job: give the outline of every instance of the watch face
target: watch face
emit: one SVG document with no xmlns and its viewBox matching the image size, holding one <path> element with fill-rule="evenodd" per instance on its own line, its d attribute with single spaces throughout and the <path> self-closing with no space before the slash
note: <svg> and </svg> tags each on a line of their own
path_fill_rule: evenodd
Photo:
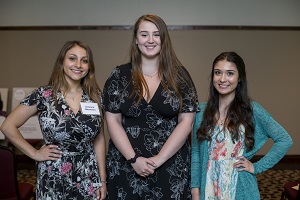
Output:
<svg viewBox="0 0 300 200">
<path fill-rule="evenodd" d="M 135 163 L 137 158 L 141 156 L 138 154 L 134 154 L 136 155 L 132 158 L 127 161 L 131 164 L 134 163 Z"/>
<path fill-rule="evenodd" d="M 132 158 L 131 162 L 134 163 L 136 162 L 136 158 L 134 158 L 136 157 Z"/>
</svg>

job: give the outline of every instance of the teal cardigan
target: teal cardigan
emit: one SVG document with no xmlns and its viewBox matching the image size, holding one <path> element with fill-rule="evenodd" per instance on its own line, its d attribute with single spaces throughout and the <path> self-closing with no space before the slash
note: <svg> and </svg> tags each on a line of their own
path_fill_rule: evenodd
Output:
<svg viewBox="0 0 300 200">
<path fill-rule="evenodd" d="M 255 175 L 265 171 L 273 167 L 276 163 L 280 161 L 287 152 L 293 143 L 291 138 L 284 128 L 275 121 L 267 111 L 260 106 L 257 102 L 253 101 L 252 104 L 255 129 L 254 137 L 255 141 L 254 148 L 248 152 L 244 152 L 243 156 L 249 160 L 258 152 L 270 137 L 275 142 L 269 152 L 258 161 L 253 163 L 254 167 L 254 174 L 245 171 L 239 172 L 236 193 L 236 200 L 255 200 L 260 199 L 259 191 Z M 200 200 L 205 200 L 206 171 L 208 160 L 208 141 L 199 142 L 197 138 L 196 133 L 202 121 L 203 114 L 207 103 L 200 103 L 200 112 L 197 113 L 194 125 L 192 137 L 191 173 L 191 188 L 200 188 Z"/>
</svg>

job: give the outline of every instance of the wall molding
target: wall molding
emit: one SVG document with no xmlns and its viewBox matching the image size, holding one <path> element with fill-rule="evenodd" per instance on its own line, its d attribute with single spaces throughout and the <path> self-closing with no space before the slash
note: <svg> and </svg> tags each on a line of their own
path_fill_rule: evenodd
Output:
<svg viewBox="0 0 300 200">
<path fill-rule="evenodd" d="M 168 28 L 170 30 L 255 30 L 284 31 L 298 31 L 300 30 L 300 26 L 200 26 L 188 25 L 184 26 L 178 25 L 169 25 Z M 18 31 L 45 30 L 132 30 L 134 26 L 130 25 L 126 25 L 124 26 L 4 26 L 0 27 L 0 31 L 10 31 L 14 30 Z"/>
<path fill-rule="evenodd" d="M 278 162 L 281 163 L 296 163 L 300 164 L 300 155 L 286 155 Z M 250 160 L 253 162 L 255 162 L 261 159 L 264 155 L 256 155 Z"/>
</svg>

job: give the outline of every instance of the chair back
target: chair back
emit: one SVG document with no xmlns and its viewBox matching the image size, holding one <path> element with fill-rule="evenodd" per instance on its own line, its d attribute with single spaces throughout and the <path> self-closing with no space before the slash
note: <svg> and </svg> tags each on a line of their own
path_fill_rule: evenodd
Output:
<svg viewBox="0 0 300 200">
<path fill-rule="evenodd" d="M 298 188 L 296 200 L 300 200 L 300 181 L 298 181 Z"/>
<path fill-rule="evenodd" d="M 298 190 L 297 190 L 293 188 L 299 186 L 299 184 L 300 182 L 296 181 L 291 181 L 293 182 L 288 182 L 284 184 L 282 193 L 281 198 L 281 200 L 286 200 L 284 199 L 293 200 L 300 200 L 300 192 L 298 187 Z"/>
<path fill-rule="evenodd" d="M 15 165 L 15 155 L 13 151 L 7 147 L 0 145 L 0 178 L 1 176 L 0 183 L 0 199 L 11 199 L 11 200 L 15 199 L 19 199 L 18 186 L 17 173 Z"/>
</svg>

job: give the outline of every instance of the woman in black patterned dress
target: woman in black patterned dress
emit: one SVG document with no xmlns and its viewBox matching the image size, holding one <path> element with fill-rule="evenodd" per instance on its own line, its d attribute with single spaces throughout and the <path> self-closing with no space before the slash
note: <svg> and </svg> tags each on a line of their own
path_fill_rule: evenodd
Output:
<svg viewBox="0 0 300 200">
<path fill-rule="evenodd" d="M 48 85 L 37 88 L 26 98 L 20 104 L 7 118 L 1 127 L 2 131 L 15 146 L 31 158 L 38 161 L 36 200 L 50 200 L 75 199 L 79 200 L 102 199 L 106 198 L 105 138 L 102 129 L 101 92 L 95 80 L 95 70 L 92 53 L 91 49 L 84 43 L 77 41 L 69 41 L 62 48 L 57 59 Z M 37 150 L 24 139 L 18 129 L 26 120 L 37 113 L 45 144 L 41 149 Z M 97 111 L 92 113 L 87 113 L 86 106 L 92 107 Z"/>
<path fill-rule="evenodd" d="M 187 71 L 178 60 L 172 47 L 166 24 L 161 18 L 155 15 L 144 15 L 139 18 L 135 24 L 131 48 L 131 62 L 115 68 L 105 84 L 104 91 L 104 106 L 110 138 L 107 160 L 108 180 L 108 199 L 113 200 L 125 200 L 150 199 L 155 200 L 180 199 L 185 200 L 191 198 L 190 191 L 190 146 L 188 141 L 197 108 L 197 94 L 193 83 Z"/>
</svg>

